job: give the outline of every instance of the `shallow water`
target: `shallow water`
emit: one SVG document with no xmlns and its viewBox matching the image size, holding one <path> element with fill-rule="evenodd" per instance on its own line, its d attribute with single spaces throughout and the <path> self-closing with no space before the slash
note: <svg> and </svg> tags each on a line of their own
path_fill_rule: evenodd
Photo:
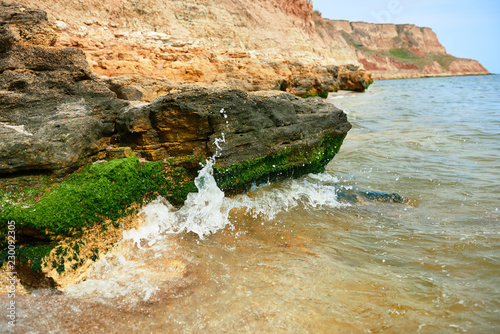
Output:
<svg viewBox="0 0 500 334">
<path fill-rule="evenodd" d="M 500 167 L 500 115 L 500 76 L 482 76 L 382 81 L 376 82 L 364 94 L 348 93 L 333 96 L 328 100 L 346 111 L 353 126 L 340 152 L 328 166 L 326 173 L 260 186 L 249 193 L 231 198 L 224 197 L 210 182 L 210 173 L 202 175 L 205 188 L 177 213 L 160 199 L 146 208 L 147 224 L 142 230 L 129 232 L 120 246 L 105 258 L 96 262 L 88 280 L 68 288 L 62 295 L 42 289 L 28 296 L 17 296 L 18 320 L 15 333 L 97 333 L 152 332 L 189 333 L 453 333 L 500 333 Z M 387 203 L 362 196 L 367 191 L 395 192 L 410 200 L 404 203 Z M 3 309 L 8 298 L 1 296 L 0 303 Z"/>
</svg>

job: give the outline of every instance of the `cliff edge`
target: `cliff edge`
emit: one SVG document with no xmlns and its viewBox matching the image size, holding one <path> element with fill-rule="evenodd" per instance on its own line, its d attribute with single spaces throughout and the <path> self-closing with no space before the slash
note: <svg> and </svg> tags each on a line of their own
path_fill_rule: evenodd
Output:
<svg viewBox="0 0 500 334">
<path fill-rule="evenodd" d="M 435 76 L 478 75 L 489 74 L 488 70 L 475 60 L 455 57 L 447 53 L 445 48 L 439 41 L 436 34 L 429 28 L 416 26 L 412 24 L 379 24 L 323 19 L 319 13 L 315 13 L 315 18 L 317 33 L 322 36 L 341 36 L 355 53 L 357 61 L 362 64 L 365 69 L 371 72 L 374 79 L 412 78 Z"/>
<path fill-rule="evenodd" d="M 334 40 L 318 38 L 315 29 L 312 0 L 264 0 L 258 1 L 236 0 L 146 0 L 139 2 L 131 0 L 110 1 L 83 0 L 79 1 L 25 0 L 22 5 L 47 11 L 48 20 L 59 34 L 55 46 L 77 48 L 85 52 L 92 72 L 98 75 L 116 79 L 110 79 L 109 85 L 121 98 L 150 101 L 185 83 L 209 86 L 239 88 L 245 91 L 281 90 L 300 96 L 326 96 L 328 92 L 343 89 L 363 91 L 372 81 L 369 73 L 361 68 L 348 44 L 341 39 Z"/>
</svg>

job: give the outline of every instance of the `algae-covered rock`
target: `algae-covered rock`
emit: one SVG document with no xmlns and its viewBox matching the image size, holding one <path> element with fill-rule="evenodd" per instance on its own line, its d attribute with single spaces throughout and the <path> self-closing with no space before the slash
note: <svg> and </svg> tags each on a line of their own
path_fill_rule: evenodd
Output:
<svg viewBox="0 0 500 334">
<path fill-rule="evenodd" d="M 115 221 L 122 217 L 129 215 L 137 211 L 136 207 L 130 208 L 134 204 L 140 204 L 154 197 L 160 195 L 166 198 L 174 204 L 181 204 L 186 197 L 188 193 L 196 190 L 193 181 L 199 166 L 195 164 L 190 167 L 185 162 L 193 157 L 186 157 L 180 162 L 175 160 L 151 162 L 141 164 L 137 158 L 130 158 L 118 159 L 107 162 L 90 165 L 79 172 L 73 174 L 47 192 L 39 201 L 27 207 L 16 206 L 4 207 L 0 215 L 0 227 L 5 230 L 7 221 L 16 221 L 17 237 L 21 242 L 35 239 L 41 241 L 46 242 L 63 237 L 80 235 L 82 231 L 108 220 Z"/>
<path fill-rule="evenodd" d="M 8 225 L 15 225 L 16 233 L 17 269 L 26 286 L 63 286 L 62 277 L 78 279 L 83 268 L 109 250 L 121 235 L 123 220 L 135 215 L 143 205 L 160 195 L 176 206 L 181 206 L 190 192 L 196 191 L 194 181 L 202 162 L 215 157 L 213 169 L 217 185 L 227 193 L 243 192 L 253 184 L 286 177 L 297 177 L 305 173 L 321 172 L 338 151 L 351 125 L 341 110 L 317 97 L 305 99 L 280 91 L 246 93 L 239 89 L 195 88 L 174 89 L 148 104 L 128 102 L 121 99 L 90 71 L 82 50 L 51 47 L 52 32 L 45 30 L 44 18 L 34 20 L 38 12 L 23 16 L 11 12 L 0 17 L 0 41 L 4 42 L 0 48 L 0 235 L 1 245 L 0 261 L 5 263 Z M 14 17 L 27 19 L 14 22 Z"/>
<path fill-rule="evenodd" d="M 171 93 L 157 99 L 151 104 L 122 110 L 117 117 L 117 130 L 120 142 L 130 147 L 139 155 L 149 160 L 156 160 L 163 157 L 193 154 L 210 157 L 217 155 L 214 170 L 219 186 L 224 190 L 233 192 L 245 190 L 254 182 L 262 182 L 281 177 L 298 176 L 310 172 L 320 172 L 338 151 L 344 138 L 351 126 L 345 115 L 341 110 L 319 98 L 303 99 L 284 92 L 265 92 L 249 93 L 233 89 L 193 88 Z"/>
<path fill-rule="evenodd" d="M 24 273 L 26 282 L 39 281 L 46 285 L 61 286 L 58 278 L 79 277 L 82 266 L 88 266 L 90 257 L 96 258 L 112 247 L 111 241 L 78 255 L 74 248 L 83 239 L 101 232 L 108 241 L 110 231 L 120 230 L 119 219 L 136 214 L 142 205 L 159 195 L 176 205 L 181 205 L 190 192 L 196 191 L 194 180 L 201 165 L 208 157 L 215 157 L 214 175 L 219 187 L 228 193 L 243 192 L 253 184 L 286 177 L 297 177 L 306 173 L 323 171 L 325 166 L 337 153 L 350 126 L 343 112 L 319 98 L 302 99 L 288 93 L 277 92 L 248 94 L 239 90 L 197 88 L 171 93 L 147 105 L 123 108 L 116 117 L 116 133 L 112 135 L 116 146 L 110 145 L 108 149 L 110 159 L 116 151 L 118 157 L 123 155 L 132 157 L 100 162 L 89 165 L 44 190 L 32 203 L 25 205 L 2 205 L 0 215 L 0 229 L 5 233 L 8 221 L 16 221 L 19 254 L 24 254 L 19 269 Z M 28 268 L 35 272 L 45 272 L 42 276 L 30 277 Z"/>
</svg>

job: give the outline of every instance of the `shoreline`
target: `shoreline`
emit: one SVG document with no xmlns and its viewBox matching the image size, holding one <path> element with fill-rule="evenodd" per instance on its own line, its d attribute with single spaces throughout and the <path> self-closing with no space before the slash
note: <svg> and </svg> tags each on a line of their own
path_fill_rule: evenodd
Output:
<svg viewBox="0 0 500 334">
<path fill-rule="evenodd" d="M 417 72 L 415 76 L 403 76 L 403 75 L 399 77 L 378 77 L 376 72 L 371 71 L 372 77 L 374 81 L 385 80 L 409 79 L 430 78 L 454 77 L 476 76 L 483 76 L 496 75 L 496 73 L 480 73 L 474 74 L 475 73 L 453 74 L 425 74 L 419 75 L 418 76 Z"/>
</svg>

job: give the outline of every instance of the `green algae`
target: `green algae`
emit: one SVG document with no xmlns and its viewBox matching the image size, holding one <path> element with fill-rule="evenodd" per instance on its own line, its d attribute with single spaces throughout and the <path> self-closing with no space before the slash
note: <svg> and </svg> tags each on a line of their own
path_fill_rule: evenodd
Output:
<svg viewBox="0 0 500 334">
<path fill-rule="evenodd" d="M 28 263 L 30 265 L 30 269 L 34 272 L 40 272 L 42 268 L 43 263 L 43 259 L 49 255 L 52 250 L 56 247 L 57 243 L 54 243 L 46 245 L 28 245 L 20 247 L 17 251 L 17 258 L 20 264 Z"/>
<path fill-rule="evenodd" d="M 43 266 L 50 265 L 45 262 L 51 252 L 55 247 L 53 266 L 60 275 L 67 269 L 65 264 L 70 256 L 73 262 L 73 270 L 82 265 L 84 261 L 79 254 L 82 243 L 79 239 L 85 231 L 97 225 L 102 232 L 111 227 L 109 220 L 115 224 L 118 219 L 136 213 L 139 207 L 160 195 L 173 204 L 178 206 L 182 204 L 190 192 L 196 191 L 194 180 L 200 167 L 201 156 L 186 156 L 179 158 L 172 158 L 161 161 L 142 163 L 136 158 L 124 158 L 87 166 L 82 170 L 71 175 L 50 189 L 46 187 L 34 191 L 30 188 L 22 189 L 15 196 L 29 200 L 24 204 L 16 200 L 16 205 L 4 206 L 0 207 L 0 228 L 1 246 L 0 261 L 3 265 L 7 258 L 7 230 L 9 221 L 15 221 L 16 231 L 16 254 L 20 265 L 28 264 L 32 272 L 40 272 Z M 60 239 L 69 237 L 75 239 L 70 248 L 59 243 Z M 97 259 L 99 253 L 93 253 L 93 260 Z M 42 198 L 34 202 L 35 195 Z"/>
<path fill-rule="evenodd" d="M 42 267 L 50 265 L 60 274 L 71 268 L 75 270 L 84 263 L 85 257 L 80 254 L 80 249 L 83 243 L 80 239 L 84 232 L 97 225 L 103 231 L 111 226 L 109 221 L 115 222 L 120 218 L 136 213 L 140 206 L 161 195 L 171 203 L 178 206 L 182 205 L 189 193 L 197 191 L 194 180 L 201 168 L 200 162 L 205 158 L 200 156 L 186 156 L 162 161 L 141 163 L 137 158 L 122 158 L 87 166 L 80 171 L 74 173 L 58 184 L 36 194 L 44 196 L 28 206 L 16 205 L 2 208 L 0 215 L 0 230 L 5 235 L 8 221 L 15 221 L 19 238 L 17 247 L 19 263 L 28 263 L 32 272 L 40 272 Z M 324 171 L 325 166 L 338 152 L 345 137 L 326 137 L 319 144 L 312 147 L 291 148 L 272 154 L 226 166 L 214 166 L 214 176 L 219 187 L 229 194 L 248 190 L 252 185 L 289 177 L 297 177 L 309 173 L 316 173 Z M 99 256 L 99 249 L 94 249 L 90 257 L 94 262 Z M 69 238 L 74 240 L 67 246 L 60 242 L 61 238 Z"/>
<path fill-rule="evenodd" d="M 16 221 L 16 226 L 19 231 L 36 230 L 38 239 L 53 239 L 59 236 L 76 236 L 83 230 L 106 220 L 114 221 L 134 213 L 137 209 L 130 206 L 135 203 L 142 204 L 160 195 L 175 205 L 181 205 L 189 193 L 197 191 L 193 181 L 200 167 L 201 157 L 190 156 L 180 159 L 151 162 L 141 164 L 137 158 L 124 158 L 87 166 L 81 171 L 73 174 L 47 192 L 41 200 L 26 208 L 15 206 L 7 208 L 0 214 L 2 221 Z M 310 148 L 287 149 L 276 154 L 262 157 L 223 167 L 216 166 L 213 173 L 220 188 L 230 192 L 242 191 L 249 188 L 252 183 L 260 183 L 276 179 L 324 171 L 324 167 L 337 153 L 344 138 L 325 138 L 318 146 Z M 6 228 L 6 222 L 2 229 Z"/>
<path fill-rule="evenodd" d="M 274 180 L 292 177 L 298 177 L 305 174 L 323 172 L 327 163 L 337 154 L 345 137 L 325 137 L 320 144 L 315 147 L 307 148 L 287 149 L 276 154 L 270 155 L 225 166 L 214 166 L 214 177 L 219 187 L 223 190 L 230 194 L 244 191 L 250 188 L 251 184 L 259 184 Z"/>
<path fill-rule="evenodd" d="M 315 91 L 311 93 L 307 93 L 303 94 L 302 98 L 316 97 L 318 96 L 324 99 L 326 99 L 328 97 L 329 93 L 328 91 L 322 91 L 319 93 L 316 91 Z"/>
<path fill-rule="evenodd" d="M 0 215 L 0 226 L 3 232 L 7 226 L 7 221 L 15 221 L 17 229 L 21 232 L 29 230 L 37 231 L 36 238 L 51 239 L 57 236 L 69 236 L 76 235 L 83 230 L 105 220 L 115 220 L 133 213 L 135 209 L 127 209 L 134 203 L 141 204 L 161 194 L 174 204 L 181 205 L 188 193 L 196 189 L 190 171 L 183 167 L 176 166 L 177 160 L 168 163 L 160 161 L 141 164 L 137 158 L 124 158 L 87 166 L 82 171 L 72 174 L 62 182 L 54 187 L 37 202 L 28 207 L 13 206 L 4 208 Z M 180 162 L 185 164 L 187 160 L 197 158 L 187 157 Z"/>
</svg>

